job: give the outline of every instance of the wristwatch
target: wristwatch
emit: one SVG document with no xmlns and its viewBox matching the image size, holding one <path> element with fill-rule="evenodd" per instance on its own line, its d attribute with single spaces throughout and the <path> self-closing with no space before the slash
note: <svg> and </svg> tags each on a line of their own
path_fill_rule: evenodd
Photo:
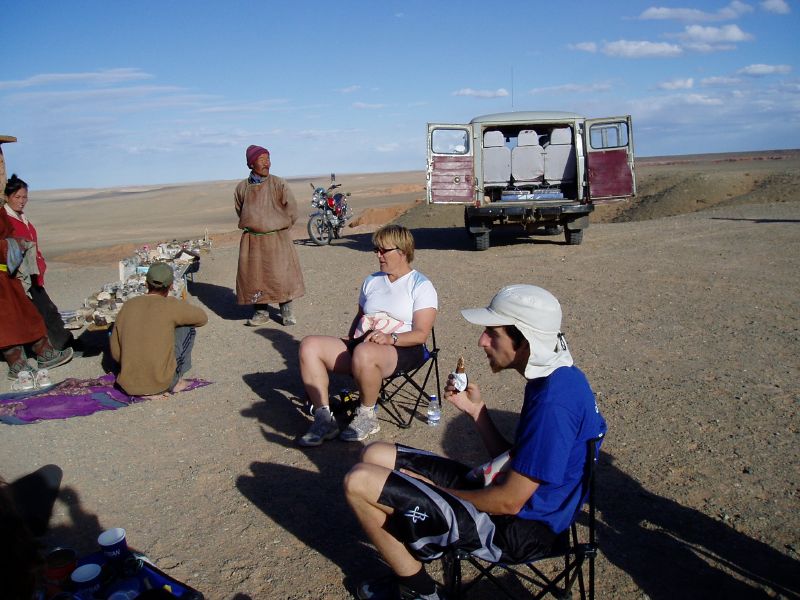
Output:
<svg viewBox="0 0 800 600">
<path fill-rule="evenodd" d="M 392 333 L 391 336 L 393 343 L 393 345 L 396 345 L 398 341 L 398 336 L 396 333 Z"/>
</svg>

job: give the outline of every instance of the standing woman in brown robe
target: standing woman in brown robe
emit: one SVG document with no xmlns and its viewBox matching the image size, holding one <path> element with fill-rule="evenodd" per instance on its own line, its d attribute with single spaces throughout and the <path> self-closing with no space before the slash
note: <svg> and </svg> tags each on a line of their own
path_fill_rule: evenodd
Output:
<svg viewBox="0 0 800 600">
<path fill-rule="evenodd" d="M 255 327 L 269 323 L 268 303 L 279 303 L 283 326 L 297 323 L 292 310 L 292 300 L 304 295 L 305 291 L 299 259 L 292 241 L 291 228 L 297 219 L 297 204 L 285 180 L 269 173 L 271 164 L 269 151 L 263 147 L 250 145 L 246 152 L 247 165 L 251 170 L 250 177 L 237 185 L 234 196 L 236 213 L 239 217 L 239 227 L 243 232 L 240 243 L 236 290 L 238 305 L 254 305 L 254 314 L 245 324 Z"/>
</svg>

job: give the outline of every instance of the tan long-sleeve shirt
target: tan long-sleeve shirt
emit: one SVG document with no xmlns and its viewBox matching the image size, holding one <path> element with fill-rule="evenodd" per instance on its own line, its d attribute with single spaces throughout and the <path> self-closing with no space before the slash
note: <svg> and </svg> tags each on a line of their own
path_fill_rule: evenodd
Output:
<svg viewBox="0 0 800 600">
<path fill-rule="evenodd" d="M 149 395 L 163 392 L 171 386 L 176 371 L 175 342 L 174 332 L 176 327 L 185 326 L 199 327 L 207 323 L 208 318 L 204 310 L 179 299 L 152 294 L 129 299 L 118 313 L 110 341 L 111 354 L 120 365 L 121 369 L 117 382 L 129 395 Z"/>
</svg>

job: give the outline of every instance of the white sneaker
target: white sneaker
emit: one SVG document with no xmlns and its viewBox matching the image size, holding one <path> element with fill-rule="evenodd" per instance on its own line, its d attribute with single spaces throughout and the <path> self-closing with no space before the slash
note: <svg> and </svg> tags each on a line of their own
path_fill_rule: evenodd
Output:
<svg viewBox="0 0 800 600">
<path fill-rule="evenodd" d="M 12 385 L 12 389 L 15 391 L 27 391 L 35 389 L 35 375 L 33 371 L 29 370 L 22 370 L 17 373 L 16 381 Z"/>
<path fill-rule="evenodd" d="M 332 439 L 339 435 L 339 428 L 337 423 L 330 410 L 322 409 L 318 409 L 314 411 L 314 421 L 306 434 L 297 439 L 297 443 L 302 446 L 309 447 L 313 447 L 321 445 L 323 441 Z"/>
<path fill-rule="evenodd" d="M 359 407 L 354 418 L 345 430 L 338 436 L 345 441 L 361 441 L 370 435 L 380 431 L 380 425 L 377 418 L 374 407 L 369 408 Z"/>
<path fill-rule="evenodd" d="M 47 369 L 39 369 L 35 376 L 35 384 L 37 388 L 41 389 L 49 387 L 53 385 L 53 383 L 49 376 L 49 373 Z"/>
</svg>

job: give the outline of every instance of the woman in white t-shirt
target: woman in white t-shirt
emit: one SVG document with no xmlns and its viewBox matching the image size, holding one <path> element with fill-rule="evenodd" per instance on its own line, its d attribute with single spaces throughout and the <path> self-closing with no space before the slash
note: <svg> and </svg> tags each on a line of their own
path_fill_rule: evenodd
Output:
<svg viewBox="0 0 800 600">
<path fill-rule="evenodd" d="M 346 441 L 360 441 L 381 429 L 374 411 L 383 379 L 399 369 L 410 369 L 424 362 L 424 344 L 429 336 L 438 310 L 438 295 L 429 279 L 409 266 L 414 256 L 414 241 L 410 230 L 398 225 L 387 225 L 375 232 L 372 239 L 381 270 L 367 277 L 361 287 L 358 312 L 352 324 L 347 339 L 328 336 L 308 336 L 302 340 L 299 353 L 301 375 L 307 395 L 314 407 L 314 422 L 308 432 L 297 440 L 301 446 L 317 446 L 337 436 Z M 338 425 L 330 410 L 328 396 L 329 372 L 353 375 L 360 392 L 360 405 L 351 424 L 340 434 Z"/>
</svg>

